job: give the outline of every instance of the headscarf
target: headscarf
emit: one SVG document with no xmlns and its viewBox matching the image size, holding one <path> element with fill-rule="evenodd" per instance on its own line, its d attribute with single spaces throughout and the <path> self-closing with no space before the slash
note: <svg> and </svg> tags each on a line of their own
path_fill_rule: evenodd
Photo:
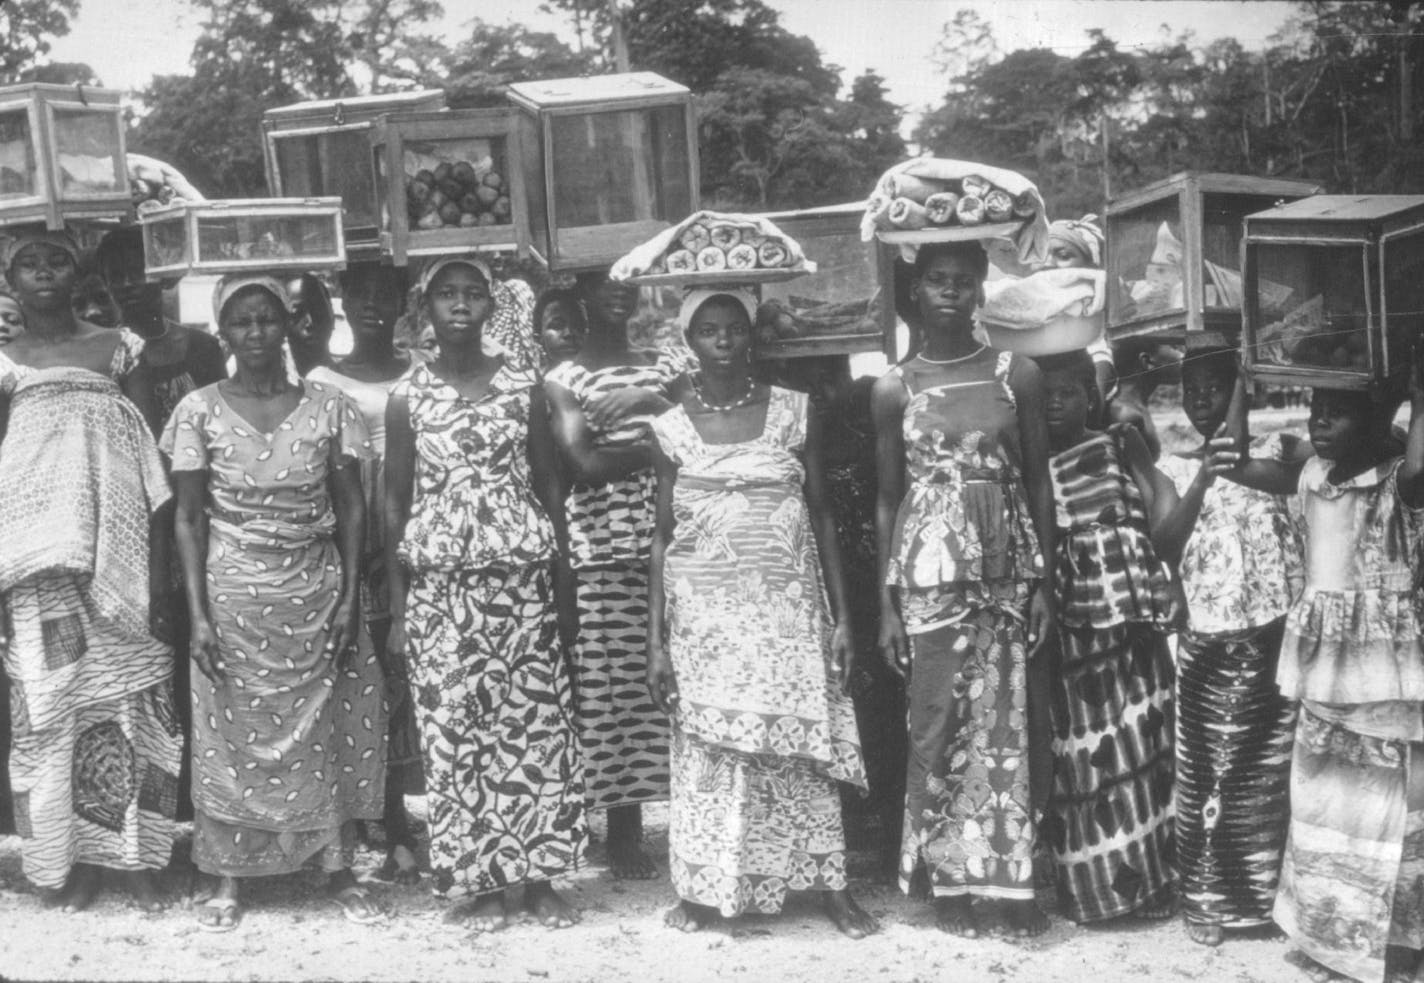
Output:
<svg viewBox="0 0 1424 983">
<path fill-rule="evenodd" d="M 284 284 L 269 274 L 235 274 L 224 277 L 215 288 L 213 303 L 214 320 L 221 326 L 223 309 L 238 292 L 249 287 L 257 287 L 266 291 L 276 298 L 284 310 L 290 314 L 294 308 L 292 299 Z"/>
<path fill-rule="evenodd" d="M 693 318 L 698 310 L 709 300 L 715 297 L 728 297 L 734 300 L 745 309 L 750 323 L 755 323 L 758 306 L 758 300 L 752 292 L 741 287 L 690 288 L 684 296 L 678 315 L 677 322 L 684 335 L 689 329 Z"/>
<path fill-rule="evenodd" d="M 1094 268 L 1102 268 L 1103 262 L 1104 234 L 1098 225 L 1098 217 L 1094 214 L 1089 214 L 1078 220 L 1060 220 L 1052 222 L 1049 227 L 1048 237 L 1050 245 L 1055 241 L 1061 242 L 1077 250 L 1088 259 Z"/>
<path fill-rule="evenodd" d="M 422 298 L 438 273 L 453 265 L 466 265 L 478 271 L 484 278 L 488 287 L 493 291 L 495 284 L 495 279 L 489 266 L 483 259 L 472 255 L 449 255 L 436 257 L 423 269 L 418 284 Z"/>
<path fill-rule="evenodd" d="M 439 273 L 450 266 L 465 265 L 481 273 L 488 287 L 494 310 L 481 331 L 481 349 L 487 357 L 504 357 L 515 362 L 527 362 L 531 365 L 537 364 L 537 355 L 533 354 L 533 333 L 528 327 L 529 314 L 532 310 L 533 296 L 526 286 L 523 295 L 509 289 L 506 284 L 496 280 L 490 267 L 484 259 L 472 254 L 440 256 L 431 260 L 422 272 L 418 282 L 419 297 L 423 301 L 431 284 Z M 525 335 L 522 347 L 518 342 L 510 344 L 510 335 L 517 339 Z"/>
<path fill-rule="evenodd" d="M 51 245 L 61 249 L 67 253 L 77 268 L 79 264 L 79 250 L 77 244 L 67 231 L 42 229 L 30 231 L 23 231 L 11 236 L 5 236 L 3 243 L 3 253 L 0 253 L 0 262 L 3 262 L 3 272 L 7 275 L 19 252 L 28 246 L 39 243 Z"/>
</svg>

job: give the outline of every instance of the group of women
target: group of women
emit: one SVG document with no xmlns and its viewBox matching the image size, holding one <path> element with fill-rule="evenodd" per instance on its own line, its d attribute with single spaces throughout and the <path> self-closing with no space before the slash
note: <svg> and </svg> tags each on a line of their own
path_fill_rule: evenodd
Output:
<svg viewBox="0 0 1424 983">
<path fill-rule="evenodd" d="M 682 301 L 686 352 L 646 352 L 632 345 L 633 288 L 593 274 L 538 298 L 469 255 L 435 258 L 416 284 L 430 351 L 393 343 L 408 287 L 400 270 L 356 263 L 342 276 L 354 349 L 335 361 L 322 346 L 288 361 L 297 306 L 287 283 L 265 274 L 227 277 L 213 303 L 232 377 L 207 378 L 202 342 L 172 354 L 152 286 L 113 291 L 141 335 L 94 327 L 73 315 L 76 252 L 64 236 L 15 239 L 2 258 L 25 331 L 0 351 L 1 469 L 23 487 L 0 500 L 0 599 L 12 706 L 11 805 L 29 877 L 61 907 L 93 900 L 99 867 L 124 870 L 142 904 L 160 903 L 146 874 L 168 862 L 172 817 L 190 797 L 194 861 L 214 882 L 198 924 L 214 932 L 241 921 L 247 878 L 320 866 L 339 912 L 357 923 L 383 919 L 382 902 L 350 872 L 359 822 L 384 821 L 390 877 L 418 878 L 416 843 L 402 804 L 406 793 L 427 796 L 430 871 L 452 914 L 481 932 L 504 928 L 521 905 L 537 922 L 559 928 L 579 919 L 553 881 L 580 868 L 589 841 L 588 810 L 605 810 L 608 864 L 617 877 L 651 877 L 659 870 L 642 846 L 641 807 L 670 802 L 668 869 L 678 900 L 667 923 L 684 931 L 747 912 L 779 912 L 789 890 L 818 893 L 828 918 L 848 937 L 878 928 L 848 891 L 843 787 L 895 787 L 857 721 L 853 682 L 876 647 L 904 682 L 909 746 L 891 766 L 904 785 L 899 882 L 929 899 L 942 930 L 969 936 L 1040 934 L 1049 924 L 1035 896 L 1051 868 L 1063 912 L 1077 922 L 1185 914 L 1192 939 L 1215 946 L 1227 930 L 1280 922 L 1315 963 L 1369 981 L 1412 969 L 1422 925 L 1411 751 L 1424 739 L 1414 548 L 1424 500 L 1424 414 L 1403 441 L 1388 426 L 1397 402 L 1369 394 L 1316 391 L 1309 443 L 1277 439 L 1248 444 L 1245 400 L 1234 352 L 1196 350 L 1181 365 L 1160 345 L 1116 360 L 1123 392 L 1179 374 L 1197 450 L 1163 458 L 1131 400 L 1113 400 L 1113 359 L 1084 350 L 1032 359 L 991 348 L 975 330 L 989 259 L 977 243 L 928 244 L 900 271 L 916 352 L 873 383 L 874 496 L 841 495 L 827 481 L 846 410 L 782 384 L 751 357 L 756 297 L 737 287 L 690 290 Z M 878 553 L 878 638 L 869 639 L 842 555 L 857 500 Z M 1054 262 L 1094 263 L 1102 245 L 1090 223 L 1054 225 Z M 172 688 L 175 648 L 191 664 L 191 724 Z M 111 246 L 106 276 L 122 283 L 122 243 Z M 190 740 L 191 793 L 180 775 L 180 746 Z"/>
</svg>

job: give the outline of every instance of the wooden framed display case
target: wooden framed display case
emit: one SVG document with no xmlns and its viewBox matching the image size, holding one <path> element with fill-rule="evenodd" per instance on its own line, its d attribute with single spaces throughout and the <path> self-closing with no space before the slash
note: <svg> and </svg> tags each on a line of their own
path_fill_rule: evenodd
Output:
<svg viewBox="0 0 1424 983">
<path fill-rule="evenodd" d="M 124 125 L 119 91 L 86 87 L 31 83 L 0 88 L 0 225 L 43 222 L 50 230 L 63 228 L 67 220 L 131 219 L 133 211 L 125 153 Z"/>
<path fill-rule="evenodd" d="M 802 247 L 805 256 L 817 264 L 817 271 L 791 280 L 761 284 L 760 295 L 764 306 L 758 319 L 755 352 L 757 359 L 778 359 L 879 351 L 893 357 L 894 312 L 886 286 L 893 249 L 875 241 L 861 242 L 860 225 L 865 209 L 863 202 L 763 215 Z"/>
<path fill-rule="evenodd" d="M 1242 220 L 1248 214 L 1321 191 L 1313 182 L 1224 174 L 1183 172 L 1112 200 L 1108 207 L 1106 224 L 1107 334 L 1112 338 L 1162 334 L 1166 340 L 1199 344 L 1236 344 L 1241 327 L 1242 281 L 1239 264 Z"/>
<path fill-rule="evenodd" d="M 397 265 L 407 265 L 410 256 L 478 250 L 527 252 L 528 226 L 520 145 L 513 132 L 514 113 L 508 108 L 391 114 L 378 120 L 370 137 L 381 195 L 380 250 Z"/>
<path fill-rule="evenodd" d="M 186 202 L 155 210 L 142 217 L 146 274 L 149 280 L 169 279 L 191 273 L 217 274 L 274 270 L 314 271 L 343 269 L 345 261 L 341 198 L 328 197 L 308 199 L 257 199 Z"/>
<path fill-rule="evenodd" d="M 514 84 L 508 94 L 515 108 L 532 251 L 553 272 L 607 268 L 622 255 L 697 209 L 699 200 L 697 131 L 690 90 L 655 74 L 645 72 Z"/>
<path fill-rule="evenodd" d="M 268 187 L 273 196 L 302 198 L 332 196 L 342 199 L 344 231 L 351 254 L 373 258 L 378 252 L 380 194 L 368 140 L 375 120 L 386 113 L 440 110 L 446 105 L 445 94 L 438 89 L 342 99 L 305 102 L 265 111 L 263 118 L 264 157 Z"/>
<path fill-rule="evenodd" d="M 1424 196 L 1382 195 L 1321 195 L 1246 216 L 1243 255 L 1245 286 L 1246 364 L 1254 377 L 1272 383 L 1362 390 L 1406 371 L 1424 328 Z"/>
</svg>

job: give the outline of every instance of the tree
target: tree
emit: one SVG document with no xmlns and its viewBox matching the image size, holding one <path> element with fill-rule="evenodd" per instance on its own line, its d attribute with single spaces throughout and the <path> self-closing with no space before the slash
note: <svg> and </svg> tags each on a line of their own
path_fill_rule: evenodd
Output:
<svg viewBox="0 0 1424 983">
<path fill-rule="evenodd" d="M 391 75 L 424 86 L 446 89 L 448 103 L 455 108 L 505 105 L 504 91 L 510 83 L 531 79 L 573 77 L 589 74 L 596 67 L 593 53 L 578 54 L 553 33 L 531 31 L 520 24 L 495 25 L 476 19 L 469 26 L 469 34 L 452 50 L 431 38 L 412 49 L 418 70 L 391 70 Z"/>
<path fill-rule="evenodd" d="M 51 51 L 53 39 L 70 33 L 69 19 L 77 15 L 80 0 L 3 0 L 0 4 L 0 80 L 7 83 L 19 80 L 24 70 L 33 68 L 39 58 Z"/>
</svg>

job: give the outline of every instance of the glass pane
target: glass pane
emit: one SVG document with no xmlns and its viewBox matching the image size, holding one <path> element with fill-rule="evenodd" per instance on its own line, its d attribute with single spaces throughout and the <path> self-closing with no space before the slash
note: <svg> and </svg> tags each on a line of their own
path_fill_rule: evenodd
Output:
<svg viewBox="0 0 1424 983">
<path fill-rule="evenodd" d="M 1389 348 L 1389 365 L 1391 372 L 1409 362 L 1414 348 L 1424 334 L 1424 233 L 1404 238 L 1391 240 L 1386 244 L 1385 265 L 1385 302 L 1387 318 L 1386 341 Z"/>
<path fill-rule="evenodd" d="M 61 195 L 75 194 L 79 195 L 123 191 L 128 187 L 126 166 L 119 156 L 121 121 L 116 113 L 83 109 L 73 110 L 55 108 L 54 113 L 56 150 L 59 167 L 59 188 Z"/>
<path fill-rule="evenodd" d="M 1242 288 L 1240 270 L 1240 244 L 1243 232 L 1243 219 L 1247 215 L 1273 207 L 1279 199 L 1270 196 L 1203 194 L 1203 214 L 1204 306 L 1209 308 L 1241 310 Z"/>
<path fill-rule="evenodd" d="M 1168 198 L 1116 216 L 1109 217 L 1108 281 L 1114 322 L 1118 323 L 1184 309 L 1183 265 L 1185 252 L 1177 196 Z"/>
<path fill-rule="evenodd" d="M 150 222 L 146 222 L 143 227 L 145 248 L 145 265 L 149 268 L 157 268 L 181 265 L 186 262 L 186 224 L 181 215 L 171 219 Z"/>
<path fill-rule="evenodd" d="M 551 124 L 553 145 L 548 164 L 554 169 L 555 223 L 562 228 L 651 220 L 678 221 L 691 211 L 689 165 L 685 113 L 678 105 L 663 108 L 552 117 Z"/>
<path fill-rule="evenodd" d="M 509 196 L 506 143 L 504 137 L 453 137 L 439 140 L 406 140 L 403 145 L 403 166 L 410 226 L 412 230 L 513 225 L 512 206 Z"/>
<path fill-rule="evenodd" d="M 521 164 L 523 168 L 523 186 L 527 203 L 527 211 L 532 243 L 535 249 L 544 257 L 549 257 L 550 243 L 543 166 L 542 128 L 537 117 L 520 113 L 518 120 L 518 133 Z"/>
<path fill-rule="evenodd" d="M 347 227 L 375 227 L 375 183 L 367 160 L 369 145 L 366 129 L 357 129 L 302 136 L 273 136 L 283 196 L 298 197 L 340 197 L 343 201 L 343 220 Z"/>
<path fill-rule="evenodd" d="M 768 331 L 777 338 L 813 335 L 875 334 L 880 328 L 874 303 L 878 282 L 873 243 L 861 242 L 857 231 L 815 236 L 796 236 L 806 255 L 819 265 L 816 273 L 789 281 L 764 284 L 762 290 L 763 302 L 776 301 L 780 308 L 765 307 L 759 324 L 759 337 L 769 341 Z"/>
<path fill-rule="evenodd" d="M 1360 246 L 1258 245 L 1252 245 L 1257 270 L 1250 298 L 1252 323 L 1257 325 L 1255 358 L 1264 364 L 1367 372 L 1370 368 L 1364 251 Z"/>
<path fill-rule="evenodd" d="M 0 113 L 0 196 L 36 196 L 36 165 L 28 111 L 22 108 Z"/>
<path fill-rule="evenodd" d="M 198 219 L 199 246 L 197 259 L 202 262 L 273 259 L 283 263 L 302 258 L 323 259 L 336 255 L 336 229 L 334 220 L 327 216 L 285 215 L 264 216 L 200 215 Z"/>
</svg>

